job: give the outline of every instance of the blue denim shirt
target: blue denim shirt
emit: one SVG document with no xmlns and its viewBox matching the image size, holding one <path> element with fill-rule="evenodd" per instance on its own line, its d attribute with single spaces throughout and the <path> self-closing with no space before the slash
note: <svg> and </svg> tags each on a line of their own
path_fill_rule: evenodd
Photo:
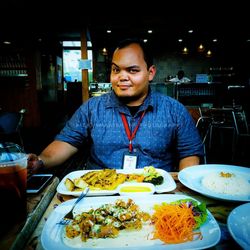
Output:
<svg viewBox="0 0 250 250">
<path fill-rule="evenodd" d="M 118 169 L 122 168 L 124 153 L 128 152 L 129 143 L 120 113 L 125 113 L 131 131 L 133 131 L 137 125 L 142 111 L 147 109 L 146 113 L 132 142 L 134 153 L 138 154 L 137 168 L 142 168 L 149 165 L 169 171 L 173 170 L 174 159 L 180 159 L 188 156 L 197 155 L 203 156 L 202 143 L 194 122 L 186 108 L 179 102 L 172 98 L 150 90 L 148 95 L 143 104 L 133 118 L 130 113 L 127 107 L 120 102 L 113 91 L 98 97 L 93 97 L 81 105 L 62 130 L 54 139 L 66 142 L 78 148 L 82 147 L 86 142 L 90 142 L 90 161 L 89 168 L 113 168 Z"/>
</svg>

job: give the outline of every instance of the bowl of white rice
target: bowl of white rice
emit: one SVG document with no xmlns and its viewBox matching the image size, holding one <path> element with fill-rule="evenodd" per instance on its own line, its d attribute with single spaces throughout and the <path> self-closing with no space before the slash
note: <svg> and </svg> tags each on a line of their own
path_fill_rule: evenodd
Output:
<svg viewBox="0 0 250 250">
<path fill-rule="evenodd" d="M 235 173 L 225 172 L 219 171 L 221 172 L 214 172 L 207 174 L 202 178 L 201 182 L 203 186 L 213 192 L 228 195 L 234 195 L 238 196 L 243 195 L 250 195 L 250 184 L 247 179 L 243 176 L 239 174 Z"/>
</svg>

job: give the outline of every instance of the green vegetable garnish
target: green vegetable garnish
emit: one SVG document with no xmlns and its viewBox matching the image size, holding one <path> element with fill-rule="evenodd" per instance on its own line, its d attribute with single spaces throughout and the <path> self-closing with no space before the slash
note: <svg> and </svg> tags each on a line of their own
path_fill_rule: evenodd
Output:
<svg viewBox="0 0 250 250">
<path fill-rule="evenodd" d="M 172 204 L 176 204 L 180 205 L 186 203 L 188 207 L 192 206 L 192 209 L 195 221 L 196 221 L 196 225 L 194 229 L 198 229 L 200 226 L 204 224 L 207 218 L 207 213 L 206 204 L 203 202 L 199 204 L 198 202 L 192 199 L 182 199 L 169 203 Z"/>
<path fill-rule="evenodd" d="M 161 176 L 159 172 L 157 172 L 157 170 L 152 166 L 146 166 L 148 167 L 144 167 L 143 175 L 146 177 L 144 178 L 143 182 L 151 183 L 155 185 L 161 185 L 163 183 L 164 179 L 162 175 Z"/>
</svg>

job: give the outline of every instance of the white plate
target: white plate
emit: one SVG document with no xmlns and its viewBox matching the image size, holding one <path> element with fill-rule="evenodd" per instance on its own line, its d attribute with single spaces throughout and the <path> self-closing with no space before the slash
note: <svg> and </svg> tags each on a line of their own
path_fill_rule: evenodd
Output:
<svg viewBox="0 0 250 250">
<path fill-rule="evenodd" d="M 236 242 L 244 249 L 250 249 L 250 212 L 249 214 L 250 207 L 250 203 L 246 203 L 244 204 L 239 206 L 232 210 L 229 215 L 227 221 L 227 225 L 230 233 Z"/>
<path fill-rule="evenodd" d="M 246 201 L 246 202 L 250 201 L 250 193 L 247 195 L 231 195 L 227 194 L 217 193 L 208 189 L 202 185 L 202 178 L 206 176 L 206 174 L 210 174 L 213 172 L 228 172 L 240 175 L 241 176 L 247 180 L 250 186 L 250 168 L 231 165 L 213 164 L 205 164 L 203 165 L 199 165 L 186 168 L 182 170 L 178 173 L 178 178 L 181 183 L 189 188 L 206 196 L 218 199 L 234 201 Z"/>
<path fill-rule="evenodd" d="M 64 183 L 67 177 L 68 178 L 73 179 L 81 176 L 93 170 L 80 170 L 78 171 L 74 171 L 65 176 L 61 181 L 57 187 L 57 192 L 61 194 L 68 195 L 78 196 L 81 194 L 81 190 L 80 192 L 73 191 L 69 191 L 66 187 Z M 160 169 L 155 169 L 163 176 L 164 180 L 162 184 L 160 185 L 156 185 L 155 188 L 155 192 L 158 193 L 169 192 L 175 189 L 176 188 L 176 184 L 174 180 L 170 174 L 164 170 Z M 90 190 L 87 195 L 88 196 L 93 196 L 112 195 L 117 194 L 119 191 L 119 185 L 116 189 L 112 190 Z M 139 174 L 143 172 L 143 168 L 139 169 L 134 169 L 132 173 Z M 127 171 L 120 169 L 116 169 L 117 173 L 128 173 Z"/>
<path fill-rule="evenodd" d="M 220 227 L 210 212 L 208 210 L 208 216 L 207 220 L 200 229 L 203 237 L 192 241 L 178 244 L 163 244 L 163 242 L 159 240 L 152 240 L 149 236 L 154 226 L 148 226 L 139 231 L 132 231 L 125 234 L 120 233 L 118 237 L 113 239 L 109 238 L 103 239 L 90 239 L 85 243 L 77 239 L 77 241 L 71 240 L 66 240 L 64 233 L 64 226 L 56 224 L 62 217 L 65 214 L 69 211 L 73 203 L 77 199 L 72 199 L 61 204 L 53 210 L 46 222 L 41 235 L 41 243 L 45 250 L 51 250 L 58 249 L 62 250 L 77 249 L 93 249 L 93 248 L 101 250 L 123 250 L 121 249 L 134 250 L 142 249 L 151 250 L 165 250 L 205 249 L 214 246 L 219 242 L 221 235 Z M 145 197 L 131 197 L 140 208 L 143 211 L 151 213 L 153 212 L 153 205 L 162 203 L 163 202 L 169 202 L 181 199 L 192 198 L 185 195 L 162 194 L 160 195 L 151 195 L 150 198 L 145 199 Z M 113 203 L 118 199 L 128 200 L 128 197 L 112 196 L 104 196 L 102 197 L 87 197 L 80 202 L 76 207 L 74 211 L 75 214 L 88 210 L 91 208 L 97 208 L 104 204 Z M 74 243 L 78 245 L 72 245 Z"/>
</svg>

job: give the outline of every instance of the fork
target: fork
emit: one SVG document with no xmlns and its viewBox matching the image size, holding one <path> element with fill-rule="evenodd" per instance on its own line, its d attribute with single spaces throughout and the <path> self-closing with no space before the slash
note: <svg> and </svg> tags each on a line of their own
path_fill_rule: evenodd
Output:
<svg viewBox="0 0 250 250">
<path fill-rule="evenodd" d="M 86 187 L 79 197 L 77 199 L 73 205 L 70 211 L 66 214 L 64 216 L 57 224 L 64 225 L 68 225 L 73 219 L 73 211 L 75 207 L 80 200 L 86 196 L 89 190 L 89 187 Z"/>
</svg>

